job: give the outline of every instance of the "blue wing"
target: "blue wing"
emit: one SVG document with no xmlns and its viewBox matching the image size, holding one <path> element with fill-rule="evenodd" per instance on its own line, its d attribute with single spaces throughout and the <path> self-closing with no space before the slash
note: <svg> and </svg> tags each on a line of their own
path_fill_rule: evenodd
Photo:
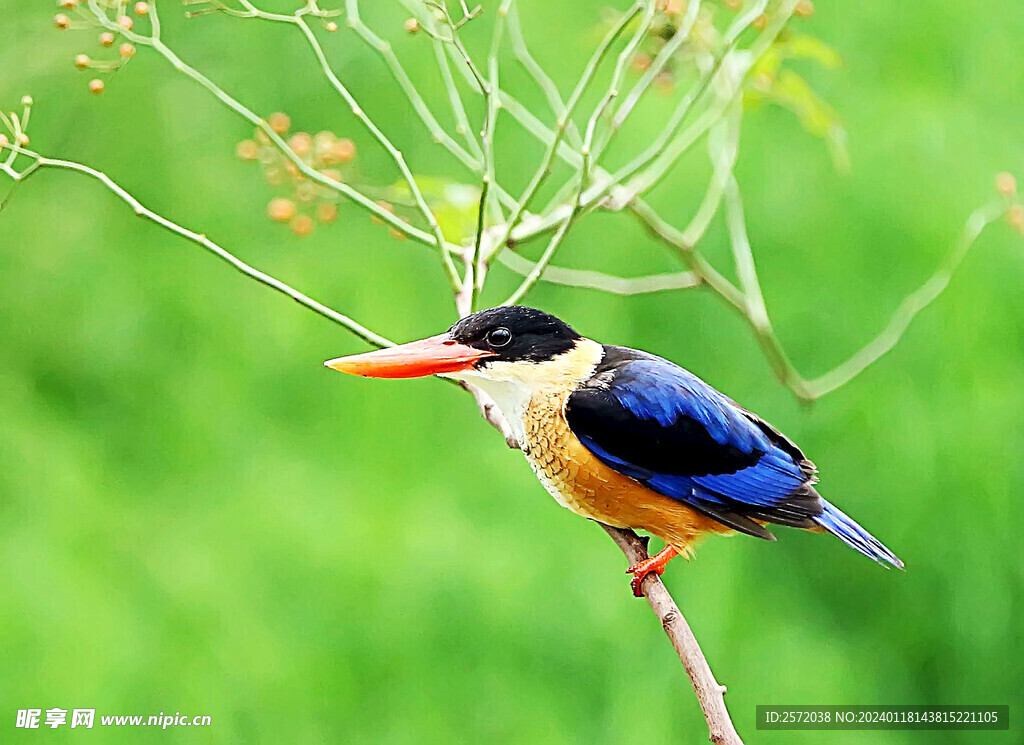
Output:
<svg viewBox="0 0 1024 745">
<path fill-rule="evenodd" d="M 571 430 L 596 457 L 610 467 L 737 530 L 766 539 L 775 539 L 762 523 L 769 523 L 828 531 L 867 557 L 902 568 L 903 563 L 887 548 L 843 512 L 820 497 L 814 489 L 816 469 L 795 444 L 763 420 L 743 408 L 689 372 L 664 359 L 628 348 L 605 346 L 605 356 L 590 380 L 567 398 L 566 418 Z"/>
<path fill-rule="evenodd" d="M 824 505 L 812 487 L 815 469 L 794 444 L 757 417 L 742 408 L 692 374 L 667 360 L 624 348 L 606 347 L 605 358 L 592 379 L 568 398 L 566 415 L 570 428 L 587 448 L 607 465 L 647 485 L 652 490 L 681 501 L 735 529 L 764 538 L 773 537 L 758 521 L 812 528 Z"/>
</svg>

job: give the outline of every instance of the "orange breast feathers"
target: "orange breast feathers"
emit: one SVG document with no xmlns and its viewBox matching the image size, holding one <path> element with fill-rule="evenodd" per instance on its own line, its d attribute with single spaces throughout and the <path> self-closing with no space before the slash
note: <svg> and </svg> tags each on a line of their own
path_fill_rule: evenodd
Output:
<svg viewBox="0 0 1024 745">
<path fill-rule="evenodd" d="M 673 499 L 657 493 L 600 462 L 571 431 L 564 416 L 565 395 L 550 394 L 535 397 L 530 403 L 523 420 L 526 437 L 523 446 L 524 454 L 538 478 L 552 496 L 562 505 L 580 515 L 617 527 L 645 530 L 685 553 L 690 553 L 694 539 L 704 532 L 731 533 L 730 529 Z"/>
</svg>

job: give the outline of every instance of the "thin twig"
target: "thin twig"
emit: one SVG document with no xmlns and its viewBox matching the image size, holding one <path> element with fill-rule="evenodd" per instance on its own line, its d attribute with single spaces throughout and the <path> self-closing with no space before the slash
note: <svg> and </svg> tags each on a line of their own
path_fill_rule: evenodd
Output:
<svg viewBox="0 0 1024 745">
<path fill-rule="evenodd" d="M 1008 204 L 1002 199 L 997 199 L 975 210 L 968 218 L 955 244 L 944 260 L 926 282 L 903 300 L 882 332 L 847 360 L 823 375 L 805 383 L 810 398 L 819 398 L 845 385 L 896 346 L 915 317 L 942 294 L 965 257 L 985 228 L 1002 217 L 1006 212 Z"/>
<path fill-rule="evenodd" d="M 695 272 L 688 271 L 632 277 L 620 277 L 596 271 L 567 268 L 549 265 L 540 278 L 542 282 L 572 287 L 595 290 L 611 294 L 626 296 L 648 294 L 692 288 L 700 285 L 703 281 Z M 535 263 L 515 252 L 503 252 L 498 259 L 499 263 L 525 277 L 535 268 Z"/>
<path fill-rule="evenodd" d="M 88 0 L 88 7 L 103 27 L 122 35 L 134 44 L 150 47 L 167 60 L 171 66 L 204 88 L 226 106 L 262 132 L 295 166 L 306 178 L 338 192 L 365 209 L 385 223 L 418 242 L 445 251 L 445 245 L 438 245 L 436 237 L 430 233 L 417 228 L 395 215 L 347 184 L 328 177 L 310 166 L 290 148 L 286 142 L 270 127 L 268 123 L 200 72 L 183 61 L 157 36 L 145 36 L 126 30 L 108 17 L 96 0 Z M 151 18 L 156 17 L 155 2 L 150 2 L 149 11 Z"/>
<path fill-rule="evenodd" d="M 539 167 L 535 172 L 508 220 L 504 237 L 495 248 L 500 252 L 507 244 L 525 210 L 550 173 L 569 122 L 579 102 L 594 76 L 599 65 L 615 41 L 632 20 L 643 8 L 643 2 L 636 2 L 625 12 L 604 38 L 592 55 L 585 67 L 567 103 L 563 114 L 556 123 L 553 137 Z M 567 228 L 575 216 L 575 206 L 571 215 L 564 220 L 563 224 Z M 581 182 L 581 190 L 587 185 Z"/>
<path fill-rule="evenodd" d="M 691 628 L 669 592 L 657 575 L 651 572 L 641 583 L 643 593 L 678 655 L 690 680 L 708 726 L 709 740 L 717 745 L 744 745 L 733 724 L 724 700 L 726 687 L 717 681 Z M 625 555 L 631 566 L 648 558 L 647 543 L 631 530 L 615 528 L 598 522 Z"/>
<path fill-rule="evenodd" d="M 315 300 L 278 279 L 251 266 L 201 233 L 186 228 L 150 210 L 103 172 L 80 163 L 72 161 L 45 157 L 33 151 L 6 145 L 17 152 L 33 159 L 37 168 L 53 168 L 69 170 L 89 176 L 103 184 L 107 189 L 131 207 L 137 216 L 144 218 L 202 247 L 229 264 L 244 275 L 289 297 L 301 305 L 334 322 L 376 347 L 394 346 L 393 342 L 367 328 L 353 319 Z M 32 171 L 27 169 L 19 174 L 4 167 L 4 171 L 16 181 L 24 180 Z"/>
</svg>

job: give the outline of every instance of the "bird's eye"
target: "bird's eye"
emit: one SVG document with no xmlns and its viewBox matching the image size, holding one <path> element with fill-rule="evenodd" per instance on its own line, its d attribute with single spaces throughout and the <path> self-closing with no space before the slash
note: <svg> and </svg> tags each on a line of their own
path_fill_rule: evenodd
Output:
<svg viewBox="0 0 1024 745">
<path fill-rule="evenodd" d="M 486 339 L 488 344 L 493 348 L 501 348 L 506 346 L 512 341 L 512 334 L 506 327 L 499 327 L 488 332 Z"/>
</svg>

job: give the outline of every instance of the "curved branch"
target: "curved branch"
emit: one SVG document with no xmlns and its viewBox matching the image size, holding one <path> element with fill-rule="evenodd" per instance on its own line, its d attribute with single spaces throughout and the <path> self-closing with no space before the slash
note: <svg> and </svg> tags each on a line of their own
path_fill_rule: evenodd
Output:
<svg viewBox="0 0 1024 745">
<path fill-rule="evenodd" d="M 152 222 L 202 247 L 227 263 L 246 276 L 289 297 L 301 305 L 334 322 L 376 347 L 394 346 L 394 342 L 376 333 L 349 317 L 319 302 L 282 281 L 248 264 L 210 239 L 206 235 L 184 227 L 150 210 L 103 172 L 77 162 L 44 157 L 34 152 L 8 144 L 2 146 L 33 159 L 33 164 L 20 172 L 6 166 L 0 168 L 17 183 L 40 168 L 56 168 L 69 170 L 89 176 L 103 184 L 107 189 L 132 208 L 136 215 Z"/>
<path fill-rule="evenodd" d="M 717 681 L 691 628 L 666 587 L 657 575 L 652 573 L 643 580 L 641 588 L 652 610 L 662 625 L 690 680 L 708 726 L 710 742 L 720 745 L 744 745 L 734 726 L 724 701 L 726 687 Z M 631 530 L 625 530 L 598 523 L 608 534 L 625 555 L 632 566 L 648 557 L 647 542 Z"/>
</svg>

